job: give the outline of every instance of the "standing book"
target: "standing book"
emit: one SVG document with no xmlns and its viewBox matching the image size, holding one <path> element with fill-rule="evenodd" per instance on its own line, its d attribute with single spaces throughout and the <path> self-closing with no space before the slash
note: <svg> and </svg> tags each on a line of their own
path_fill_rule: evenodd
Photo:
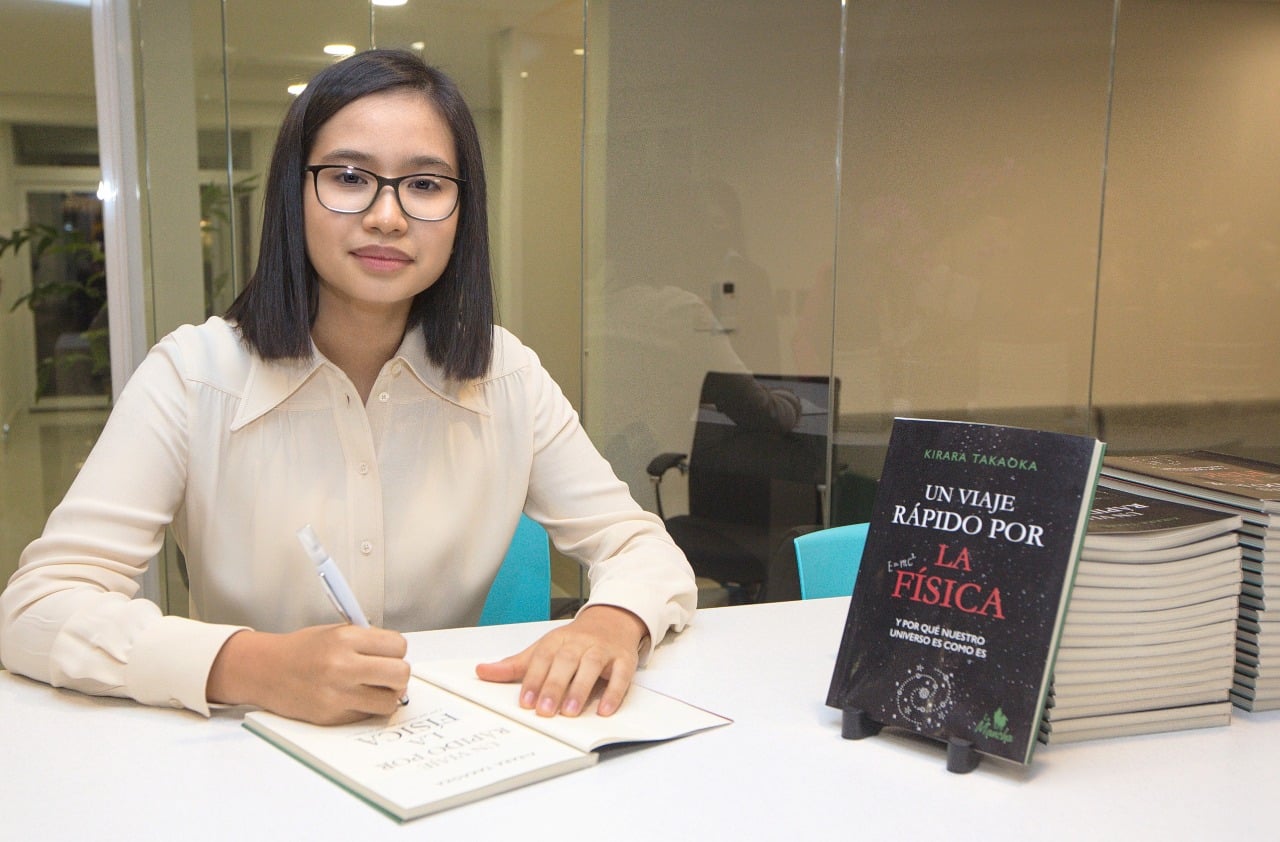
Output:
<svg viewBox="0 0 1280 842">
<path fill-rule="evenodd" d="M 899 418 L 894 422 L 866 543 L 826 703 L 876 724 L 902 728 L 988 755 L 1026 764 L 1034 750 L 1073 576 L 1084 535 L 1104 445 L 1093 438 L 993 425 Z"/>
<path fill-rule="evenodd" d="M 472 661 L 433 661 L 414 664 L 408 704 L 392 715 L 339 726 L 319 726 L 260 711 L 247 713 L 243 725 L 345 788 L 398 819 L 413 819 L 593 765 L 600 749 L 611 745 L 668 740 L 730 723 L 729 719 L 634 684 L 620 710 L 608 717 L 596 716 L 594 699 L 578 717 L 541 717 L 517 705 L 518 685 L 488 683 L 476 678 Z"/>
</svg>

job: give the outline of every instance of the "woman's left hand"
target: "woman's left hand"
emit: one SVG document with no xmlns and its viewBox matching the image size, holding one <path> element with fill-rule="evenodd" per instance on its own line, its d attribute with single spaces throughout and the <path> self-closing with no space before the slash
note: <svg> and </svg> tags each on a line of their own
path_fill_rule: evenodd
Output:
<svg viewBox="0 0 1280 842">
<path fill-rule="evenodd" d="M 640 648 L 648 634 L 647 628 L 637 616 L 624 609 L 606 605 L 595 605 L 582 610 L 573 621 L 548 633 L 522 652 L 493 663 L 476 665 L 476 673 L 483 680 L 508 683 L 521 681 L 520 704 L 542 716 L 581 714 L 598 680 L 607 682 L 597 707 L 598 715 L 608 716 L 620 707 L 637 669 Z"/>
</svg>

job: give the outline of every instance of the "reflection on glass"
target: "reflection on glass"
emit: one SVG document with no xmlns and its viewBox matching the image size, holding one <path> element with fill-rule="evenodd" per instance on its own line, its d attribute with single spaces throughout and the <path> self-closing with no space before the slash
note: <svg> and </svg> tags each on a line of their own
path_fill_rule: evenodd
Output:
<svg viewBox="0 0 1280 842">
<path fill-rule="evenodd" d="M 200 186 L 201 216 L 201 238 L 206 316 L 219 315 L 225 311 L 247 279 L 251 270 L 249 242 L 252 237 L 248 227 L 259 176 L 255 174 L 239 179 L 229 191 L 224 180 L 203 182 Z"/>
<path fill-rule="evenodd" d="M 669 470 L 661 484 L 662 511 L 706 583 L 701 604 L 759 599 L 766 595 L 770 552 L 788 529 L 822 522 L 819 485 L 825 483 L 827 431 L 825 414 L 811 470 L 795 494 L 780 493 L 781 485 L 799 481 L 766 470 L 785 468 L 800 432 L 718 427 L 705 420 L 716 383 L 748 384 L 768 395 L 769 375 L 819 375 L 823 407 L 830 362 L 830 316 L 807 308 L 831 295 L 812 296 L 814 286 L 829 281 L 834 234 L 836 126 L 832 119 L 839 86 L 840 7 L 835 3 L 749 4 L 716 0 L 695 4 L 609 4 L 607 16 L 588 9 L 588 79 L 585 217 L 587 230 L 585 419 L 592 436 L 643 507 L 659 508 L 647 467 L 661 453 L 687 454 L 688 478 Z M 734 447 L 714 440 L 729 429 Z"/>
<path fill-rule="evenodd" d="M 795 597 L 798 583 L 784 564 L 774 564 L 775 551 L 785 536 L 797 528 L 815 529 L 823 523 L 823 501 L 827 472 L 831 383 L 826 376 L 794 377 L 710 371 L 703 380 L 692 446 L 689 454 L 659 454 L 646 469 L 653 478 L 659 515 L 666 515 L 660 494 L 664 477 L 673 467 L 688 475 L 688 513 L 665 518 L 666 526 L 699 578 L 715 583 L 731 604 Z"/>
<path fill-rule="evenodd" d="M 102 204 L 93 193 L 32 192 L 27 195 L 29 224 L 22 232 L 30 236 L 27 245 L 30 255 L 32 281 L 30 291 L 13 305 L 29 308 L 35 327 L 35 358 L 37 362 L 37 398 L 110 395 L 110 366 L 106 298 L 105 256 L 103 250 Z"/>
</svg>

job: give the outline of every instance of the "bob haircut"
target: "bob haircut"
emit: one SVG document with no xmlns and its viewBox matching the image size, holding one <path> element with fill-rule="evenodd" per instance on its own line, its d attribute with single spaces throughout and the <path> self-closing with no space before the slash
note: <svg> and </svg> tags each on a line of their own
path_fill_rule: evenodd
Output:
<svg viewBox="0 0 1280 842">
<path fill-rule="evenodd" d="M 258 263 L 252 277 L 225 313 L 255 353 L 266 360 L 303 359 L 311 356 L 310 329 L 316 315 L 319 279 L 307 255 L 303 210 L 304 172 L 319 129 L 339 110 L 361 97 L 392 90 L 419 91 L 437 110 L 452 133 L 459 159 L 459 177 L 463 180 L 453 252 L 440 278 L 412 301 L 407 329 L 419 328 L 424 332 L 428 357 L 450 379 L 459 381 L 477 378 L 487 371 L 492 358 L 494 305 L 487 223 L 486 181 L 477 131 L 470 111 L 453 80 L 409 51 L 371 49 L 331 65 L 317 74 L 289 108 L 277 138 L 265 188 L 263 229 Z"/>
</svg>

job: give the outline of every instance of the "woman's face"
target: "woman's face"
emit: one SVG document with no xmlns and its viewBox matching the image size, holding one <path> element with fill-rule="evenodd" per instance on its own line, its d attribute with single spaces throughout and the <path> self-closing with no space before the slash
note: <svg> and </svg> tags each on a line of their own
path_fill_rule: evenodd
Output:
<svg viewBox="0 0 1280 842">
<path fill-rule="evenodd" d="M 304 182 L 304 215 L 307 253 L 319 277 L 319 315 L 334 315 L 332 308 L 366 310 L 372 315 L 407 316 L 412 299 L 439 279 L 451 256 L 460 209 L 442 221 L 426 222 L 405 215 L 391 187 L 382 187 L 369 210 L 359 213 L 338 213 L 325 208 L 317 199 L 314 177 L 309 172 Z M 318 130 L 307 165 L 337 164 L 355 166 L 388 178 L 424 172 L 457 177 L 459 168 L 453 136 L 434 106 L 420 92 L 397 90 L 365 96 L 341 108 Z"/>
</svg>

